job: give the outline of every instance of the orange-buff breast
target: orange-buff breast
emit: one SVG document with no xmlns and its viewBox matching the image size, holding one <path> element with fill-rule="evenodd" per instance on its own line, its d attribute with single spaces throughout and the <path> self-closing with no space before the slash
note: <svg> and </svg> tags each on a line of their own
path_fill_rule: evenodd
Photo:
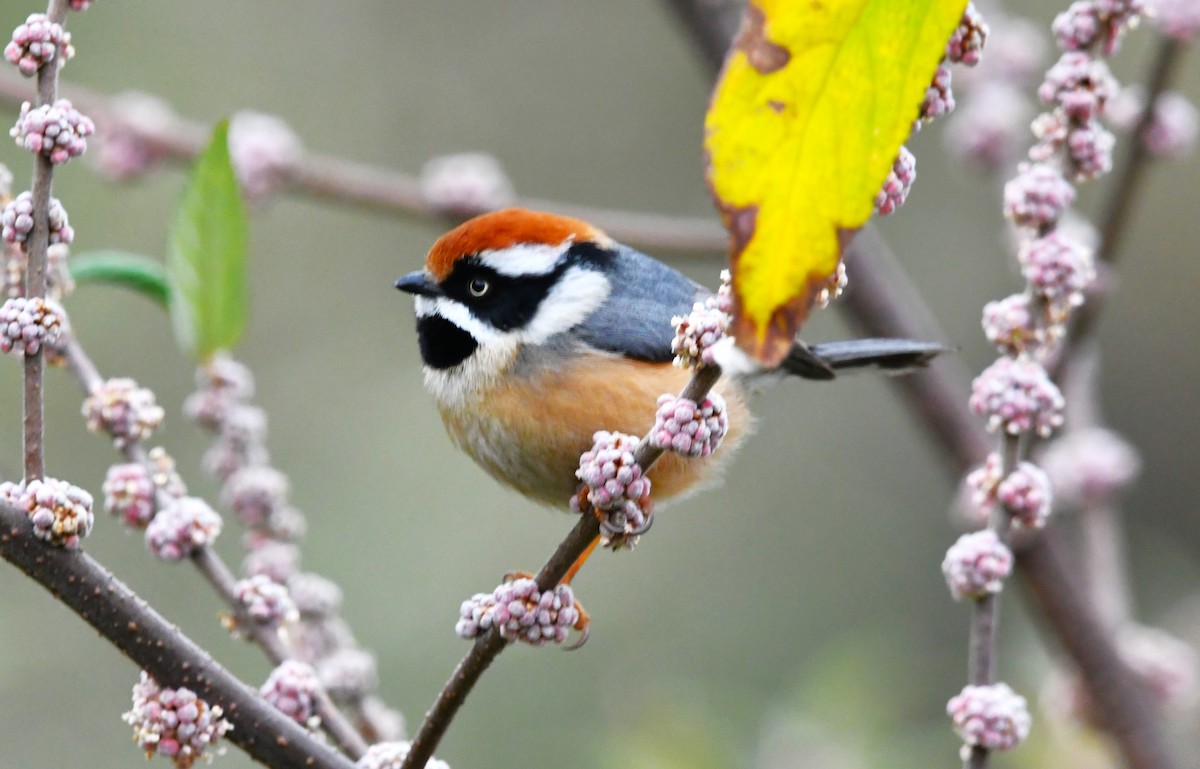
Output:
<svg viewBox="0 0 1200 769">
<path fill-rule="evenodd" d="M 603 358 L 590 357 L 557 370 L 546 370 L 524 379 L 513 378 L 482 393 L 479 407 L 468 411 L 442 406 L 441 415 L 452 440 L 495 478 L 534 500 L 565 509 L 578 484 L 575 474 L 581 454 L 592 447 L 594 433 L 599 430 L 617 431 L 643 437 L 654 424 L 658 396 L 664 393 L 678 394 L 690 379 L 690 371 L 667 364 L 655 364 L 615 357 Z M 651 499 L 658 503 L 718 480 L 722 469 L 751 427 L 752 419 L 738 385 L 722 379 L 715 388 L 726 400 L 730 428 L 721 446 L 709 457 L 693 459 L 666 452 L 650 471 Z"/>
</svg>

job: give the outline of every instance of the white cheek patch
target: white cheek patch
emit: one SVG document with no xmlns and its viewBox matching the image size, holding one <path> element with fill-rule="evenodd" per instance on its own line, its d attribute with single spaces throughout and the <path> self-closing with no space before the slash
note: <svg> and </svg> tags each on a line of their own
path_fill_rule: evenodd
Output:
<svg viewBox="0 0 1200 769">
<path fill-rule="evenodd" d="M 548 274 L 554 270 L 571 244 L 572 238 L 558 245 L 536 244 L 531 243 L 519 244 L 501 250 L 485 250 L 476 255 L 480 263 L 500 274 L 511 277 Z"/>
<path fill-rule="evenodd" d="M 583 321 L 597 309 L 608 297 L 611 287 L 606 277 L 598 272 L 574 265 L 564 273 L 540 304 L 535 315 L 519 333 L 522 342 L 540 344 L 556 334 L 566 332 Z"/>
<path fill-rule="evenodd" d="M 505 335 L 488 324 L 475 317 L 465 305 L 447 297 L 436 297 L 416 296 L 414 306 L 417 317 L 439 316 L 449 321 L 470 334 L 481 346 L 494 343 Z"/>
</svg>

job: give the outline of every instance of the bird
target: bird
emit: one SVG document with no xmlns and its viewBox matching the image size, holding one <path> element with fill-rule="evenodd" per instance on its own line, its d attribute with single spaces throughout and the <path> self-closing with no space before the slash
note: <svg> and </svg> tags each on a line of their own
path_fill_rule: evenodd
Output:
<svg viewBox="0 0 1200 769">
<path fill-rule="evenodd" d="M 680 393 L 692 374 L 674 364 L 672 321 L 715 294 L 670 266 L 616 241 L 585 220 L 511 207 L 473 217 L 443 234 L 429 249 L 423 268 L 398 278 L 395 287 L 414 296 L 417 335 L 425 383 L 453 443 L 500 483 L 535 501 L 564 508 L 577 490 L 580 455 L 592 447 L 596 431 L 607 430 L 642 436 L 654 423 L 659 395 Z M 811 345 L 798 340 L 779 370 L 807 379 L 828 380 L 849 369 L 874 368 L 900 373 L 924 365 L 945 348 L 938 344 L 900 339 L 862 339 Z M 754 425 L 746 399 L 748 377 L 724 373 L 713 389 L 726 402 L 729 430 L 720 448 L 704 458 L 690 458 L 667 452 L 648 472 L 654 503 L 680 498 L 715 481 Z"/>
</svg>

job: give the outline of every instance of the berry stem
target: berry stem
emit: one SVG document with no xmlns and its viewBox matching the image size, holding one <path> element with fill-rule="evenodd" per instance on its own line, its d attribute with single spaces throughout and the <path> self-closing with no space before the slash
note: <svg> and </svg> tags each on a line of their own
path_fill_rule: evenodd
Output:
<svg viewBox="0 0 1200 769">
<path fill-rule="evenodd" d="M 456 668 L 426 715 L 400 769 L 420 769 L 426 765 L 469 694 L 490 665 L 508 645 L 495 626 L 478 638 Z M 588 510 L 584 510 L 576 524 L 535 577 L 539 591 L 545 592 L 560 584 L 576 562 L 600 535 L 599 519 Z M 720 369 L 715 366 L 702 366 L 697 369 L 680 396 L 700 403 L 720 378 Z M 648 434 L 635 453 L 635 461 L 647 472 L 662 454 L 663 450 L 652 446 Z"/>
</svg>

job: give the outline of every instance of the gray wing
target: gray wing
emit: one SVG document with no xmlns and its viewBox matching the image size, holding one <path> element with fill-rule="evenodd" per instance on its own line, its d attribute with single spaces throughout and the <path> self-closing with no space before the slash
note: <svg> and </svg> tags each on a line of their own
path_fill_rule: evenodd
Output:
<svg viewBox="0 0 1200 769">
<path fill-rule="evenodd" d="M 670 267 L 629 247 L 619 246 L 611 253 L 612 270 L 607 273 L 611 283 L 611 293 L 605 304 L 574 329 L 574 334 L 593 347 L 636 359 L 654 362 L 666 362 L 673 358 L 670 347 L 673 336 L 672 317 L 689 314 L 694 303 L 708 297 L 712 292 Z"/>
</svg>

